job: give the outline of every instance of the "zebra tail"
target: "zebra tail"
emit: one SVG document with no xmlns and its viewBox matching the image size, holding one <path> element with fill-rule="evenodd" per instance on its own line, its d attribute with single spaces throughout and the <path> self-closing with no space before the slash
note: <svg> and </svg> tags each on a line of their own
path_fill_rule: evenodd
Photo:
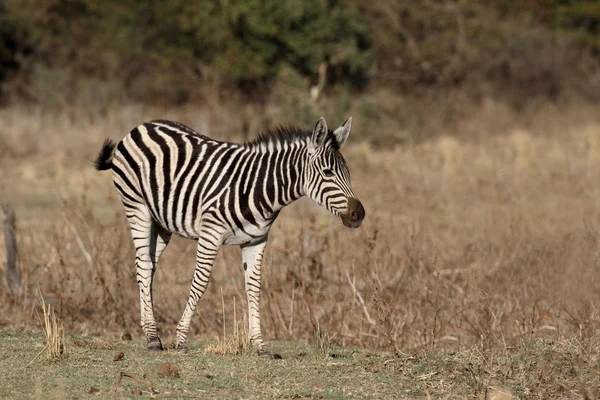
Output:
<svg viewBox="0 0 600 400">
<path fill-rule="evenodd" d="M 113 152 L 116 146 L 115 142 L 108 138 L 104 142 L 99 154 L 94 162 L 94 167 L 95 165 L 96 170 L 107 170 L 112 168 L 112 161 Z"/>
</svg>

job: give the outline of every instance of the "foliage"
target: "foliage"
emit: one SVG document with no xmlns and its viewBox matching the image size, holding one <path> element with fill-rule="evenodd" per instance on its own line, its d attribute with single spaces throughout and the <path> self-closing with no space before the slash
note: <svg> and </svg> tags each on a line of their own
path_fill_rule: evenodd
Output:
<svg viewBox="0 0 600 400">
<path fill-rule="evenodd" d="M 555 20 L 558 27 L 574 36 L 584 45 L 591 48 L 596 54 L 600 54 L 600 2 L 594 1 L 553 0 L 557 7 L 556 18 Z"/>
<path fill-rule="evenodd" d="M 289 65 L 304 76 L 316 77 L 320 63 L 328 63 L 333 79 L 356 79 L 365 74 L 369 47 L 368 28 L 351 5 L 335 0 L 284 1 L 275 3 L 264 0 L 240 1 L 213 1 L 191 2 L 181 0 L 144 2 L 126 0 L 52 2 L 45 0 L 30 1 L 25 3 L 5 0 L 7 12 L 0 21 L 24 27 L 26 35 L 18 39 L 34 49 L 28 60 L 45 68 L 67 69 L 76 77 L 99 77 L 105 80 L 119 78 L 128 89 L 150 85 L 158 92 L 165 90 L 172 93 L 189 90 L 189 86 L 205 77 L 207 67 L 227 84 L 233 84 L 242 88 L 246 85 L 267 82 L 275 76 L 282 65 Z M 1 59 L 10 61 L 15 55 L 0 53 Z M 32 76 L 35 72 L 32 66 L 26 73 Z"/>
<path fill-rule="evenodd" d="M 46 0 L 0 0 L 0 79 L 6 92 L 47 104 L 79 102 L 82 91 L 87 99 L 100 88 L 96 102 L 107 101 L 123 96 L 148 102 L 161 101 L 180 103 L 202 95 L 206 88 L 226 89 L 259 98 L 270 93 L 284 70 L 291 70 L 312 85 L 329 86 L 340 84 L 355 92 L 368 86 L 388 88 L 407 93 L 429 88 L 466 88 L 477 96 L 517 92 L 516 99 L 524 89 L 530 94 L 555 97 L 591 74 L 589 51 L 596 66 L 600 55 L 600 3 L 589 0 L 531 0 L 526 2 L 457 0 L 396 1 L 380 0 L 309 0 L 305 1 L 229 0 L 192 1 L 76 0 L 65 2 Z"/>
</svg>

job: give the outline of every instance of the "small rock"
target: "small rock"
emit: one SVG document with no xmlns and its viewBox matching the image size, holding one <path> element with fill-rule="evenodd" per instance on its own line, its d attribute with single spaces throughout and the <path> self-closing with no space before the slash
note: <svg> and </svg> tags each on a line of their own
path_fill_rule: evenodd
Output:
<svg viewBox="0 0 600 400">
<path fill-rule="evenodd" d="M 121 361 L 123 359 L 124 355 L 124 353 L 122 352 L 118 353 L 113 359 L 113 361 Z"/>
<path fill-rule="evenodd" d="M 89 391 L 88 393 L 91 394 L 97 393 L 101 391 L 97 388 L 92 386 Z"/>
<path fill-rule="evenodd" d="M 138 389 L 134 389 L 136 390 L 132 390 L 131 393 L 134 395 L 141 395 L 143 394 L 142 390 Z"/>
<path fill-rule="evenodd" d="M 132 339 L 132 335 L 130 333 L 126 332 L 122 334 L 121 339 L 121 340 L 126 341 L 131 341 Z"/>
<path fill-rule="evenodd" d="M 168 362 L 166 362 L 159 368 L 158 375 L 161 377 L 167 377 L 178 378 L 180 377 L 176 366 Z"/>
</svg>

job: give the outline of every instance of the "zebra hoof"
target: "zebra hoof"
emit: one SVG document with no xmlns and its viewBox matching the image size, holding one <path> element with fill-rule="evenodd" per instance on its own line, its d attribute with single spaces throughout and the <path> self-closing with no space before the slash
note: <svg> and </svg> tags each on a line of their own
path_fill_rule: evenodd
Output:
<svg viewBox="0 0 600 400">
<path fill-rule="evenodd" d="M 186 354 L 188 351 L 187 346 L 184 344 L 180 345 L 178 345 L 175 347 L 175 351 L 180 353 L 182 354 Z"/>
<path fill-rule="evenodd" d="M 269 350 L 264 349 L 262 350 L 258 350 L 258 356 L 264 358 L 277 359 L 281 359 L 284 358 L 280 355 L 279 354 L 270 352 Z"/>
<path fill-rule="evenodd" d="M 160 351 L 164 350 L 164 349 L 161 342 L 159 338 L 156 338 L 149 342 L 148 341 L 147 349 L 150 350 L 156 351 Z"/>
</svg>

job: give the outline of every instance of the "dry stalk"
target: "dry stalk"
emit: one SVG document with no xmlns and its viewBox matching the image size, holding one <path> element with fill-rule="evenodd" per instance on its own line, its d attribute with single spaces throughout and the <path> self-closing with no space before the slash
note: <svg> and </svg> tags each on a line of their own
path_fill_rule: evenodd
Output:
<svg viewBox="0 0 600 400">
<path fill-rule="evenodd" d="M 293 337 L 293 333 L 294 313 L 295 291 L 295 288 L 296 287 L 292 286 L 292 292 L 290 304 L 290 321 L 288 327 L 288 333 L 290 337 Z"/>
<path fill-rule="evenodd" d="M 439 281 L 440 275 L 439 270 L 438 272 L 436 268 L 437 256 L 437 250 L 434 256 L 434 258 L 432 267 L 435 272 L 436 270 L 435 293 L 434 308 L 434 312 L 433 325 L 431 329 L 431 339 L 430 348 L 432 351 L 435 347 L 436 339 L 439 329 L 437 328 L 439 315 Z"/>
<path fill-rule="evenodd" d="M 78 246 L 82 254 L 90 266 L 93 265 L 93 259 L 88 250 L 86 249 L 82 239 L 77 230 L 75 226 L 71 223 L 70 223 L 68 218 L 64 218 L 67 222 L 67 226 L 73 235 Z"/>
<path fill-rule="evenodd" d="M 222 308 L 223 326 L 223 340 L 225 340 L 226 336 L 226 321 L 225 306 L 223 292 L 222 286 L 220 290 L 221 292 L 221 298 Z"/>
<path fill-rule="evenodd" d="M 535 327 L 537 323 L 537 320 L 536 315 L 538 299 L 535 299 L 533 304 L 532 309 L 530 320 L 529 339 L 530 340 L 532 340 L 535 331 Z"/>
<path fill-rule="evenodd" d="M 355 297 L 355 301 L 362 309 L 369 324 L 376 326 L 376 322 L 372 318 L 369 313 L 363 298 L 359 291 L 357 289 L 355 284 L 356 280 L 356 276 L 351 279 L 347 270 L 346 275 Z"/>
<path fill-rule="evenodd" d="M 276 305 L 276 308 L 273 309 L 275 315 L 282 329 L 281 329 L 284 333 L 288 333 L 287 339 L 291 339 L 292 336 L 287 329 L 289 329 L 285 321 L 285 317 L 282 308 L 283 301 L 277 301 L 277 300 L 272 292 L 268 292 L 269 299 L 269 303 L 272 303 Z"/>
</svg>

